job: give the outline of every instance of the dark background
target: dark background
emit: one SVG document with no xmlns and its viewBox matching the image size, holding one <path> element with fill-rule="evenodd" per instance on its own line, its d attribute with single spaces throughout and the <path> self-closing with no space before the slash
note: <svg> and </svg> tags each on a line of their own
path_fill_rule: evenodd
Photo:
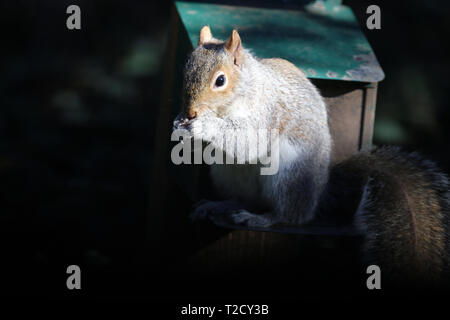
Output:
<svg viewBox="0 0 450 320">
<path fill-rule="evenodd" d="M 165 57 L 164 52 L 168 27 L 170 1 L 81 1 L 3 1 L 0 7 L 1 48 L 0 163 L 0 260 L 3 279 L 0 288 L 0 295 L 30 295 L 60 297 L 83 296 L 176 298 L 189 291 L 187 287 L 176 287 L 177 275 L 163 276 L 146 265 L 152 254 L 145 249 L 149 196 L 155 186 L 150 185 L 155 128 Z M 437 162 L 446 172 L 450 172 L 449 134 L 450 106 L 450 65 L 448 42 L 450 38 L 450 4 L 446 1 L 343 1 L 353 9 L 387 77 L 379 85 L 374 141 L 376 145 L 395 144 L 410 150 L 418 150 Z M 66 290 L 66 267 L 71 264 L 81 265 L 83 289 L 77 293 Z M 71 4 L 80 5 L 82 13 L 82 31 L 69 31 L 66 27 L 66 7 Z M 380 5 L 382 13 L 382 29 L 370 31 L 365 28 L 366 8 L 371 4 Z M 161 281 L 166 285 L 163 293 L 155 289 Z"/>
</svg>

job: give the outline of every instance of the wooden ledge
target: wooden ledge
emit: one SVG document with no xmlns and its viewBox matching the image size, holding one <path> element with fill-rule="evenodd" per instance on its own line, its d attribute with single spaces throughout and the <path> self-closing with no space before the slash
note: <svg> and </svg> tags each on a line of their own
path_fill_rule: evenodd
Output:
<svg viewBox="0 0 450 320">
<path fill-rule="evenodd" d="M 233 225 L 223 219 L 215 217 L 209 221 L 196 223 L 196 232 L 197 239 L 202 245 L 189 259 L 190 269 L 216 273 L 222 271 L 227 272 L 231 270 L 248 270 L 254 268 L 265 268 L 271 270 L 280 265 L 300 266 L 308 255 L 313 256 L 319 251 L 328 255 L 332 255 L 335 247 L 352 242 L 358 244 L 362 234 L 351 226 L 339 226 L 328 224 L 310 224 L 300 227 L 246 228 L 242 226 Z"/>
<path fill-rule="evenodd" d="M 300 226 L 275 226 L 264 228 L 251 228 L 230 223 L 223 215 L 215 215 L 210 217 L 211 222 L 218 227 L 233 230 L 239 230 L 259 232 L 266 232 L 287 234 L 310 235 L 337 236 L 361 236 L 364 234 L 352 225 L 339 225 L 324 221 L 316 221 Z"/>
</svg>

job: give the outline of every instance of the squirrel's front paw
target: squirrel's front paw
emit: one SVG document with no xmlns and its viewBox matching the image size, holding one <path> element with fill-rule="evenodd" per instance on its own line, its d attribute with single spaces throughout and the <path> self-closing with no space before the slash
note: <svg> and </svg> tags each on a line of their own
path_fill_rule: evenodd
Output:
<svg viewBox="0 0 450 320">
<path fill-rule="evenodd" d="M 231 214 L 232 221 L 236 224 L 244 225 L 251 228 L 265 228 L 269 227 L 273 224 L 273 220 L 271 219 L 270 215 L 266 214 L 254 214 L 249 212 L 245 210 L 241 210 L 239 211 Z"/>
</svg>

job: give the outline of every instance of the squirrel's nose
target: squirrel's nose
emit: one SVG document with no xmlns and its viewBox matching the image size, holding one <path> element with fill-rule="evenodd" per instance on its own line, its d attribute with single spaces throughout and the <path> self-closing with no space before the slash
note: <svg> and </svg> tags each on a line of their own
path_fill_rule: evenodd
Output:
<svg viewBox="0 0 450 320">
<path fill-rule="evenodd" d="M 197 111 L 191 108 L 191 110 L 190 108 L 187 114 L 187 118 L 190 120 L 191 120 L 197 117 Z"/>
</svg>

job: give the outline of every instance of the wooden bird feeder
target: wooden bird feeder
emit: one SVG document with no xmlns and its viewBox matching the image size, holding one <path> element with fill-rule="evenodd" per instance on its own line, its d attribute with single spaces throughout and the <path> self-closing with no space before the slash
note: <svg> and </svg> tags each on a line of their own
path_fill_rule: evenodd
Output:
<svg viewBox="0 0 450 320">
<path fill-rule="evenodd" d="M 242 259 L 242 252 L 256 252 L 254 261 L 260 261 L 269 256 L 279 256 L 284 251 L 279 249 L 292 245 L 293 238 L 303 234 L 356 235 L 355 231 L 349 226 L 341 228 L 330 226 L 310 226 L 296 229 L 253 231 L 217 223 L 221 227 L 195 226 L 187 218 L 194 202 L 209 195 L 210 187 L 206 165 L 173 165 L 170 160 L 172 122 L 181 109 L 182 71 L 187 55 L 197 45 L 199 31 L 205 24 L 210 26 L 214 37 L 226 40 L 234 27 L 239 31 L 244 46 L 261 58 L 279 57 L 290 61 L 305 72 L 324 96 L 328 107 L 331 131 L 334 143 L 333 161 L 344 160 L 358 151 L 371 148 L 376 103 L 377 83 L 385 77 L 371 47 L 364 36 L 351 9 L 335 0 L 322 1 L 299 1 L 297 9 L 249 7 L 218 4 L 176 1 L 173 7 L 169 31 L 164 84 L 156 134 L 156 145 L 152 187 L 157 190 L 152 196 L 148 230 L 151 243 L 173 243 L 173 254 L 191 255 L 198 263 L 228 260 L 232 264 Z M 180 241 L 186 244 L 180 249 Z"/>
</svg>

